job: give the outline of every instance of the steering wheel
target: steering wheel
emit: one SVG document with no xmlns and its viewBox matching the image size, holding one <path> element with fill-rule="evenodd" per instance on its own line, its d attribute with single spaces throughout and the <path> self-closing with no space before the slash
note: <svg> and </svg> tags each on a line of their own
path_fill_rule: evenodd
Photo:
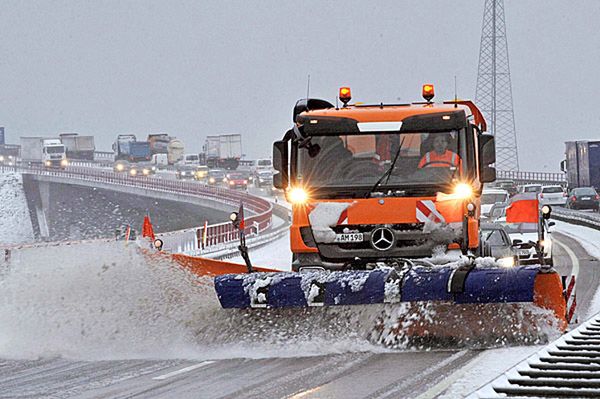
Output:
<svg viewBox="0 0 600 399">
<path fill-rule="evenodd" d="M 441 164 L 448 165 L 448 167 L 455 167 L 457 166 L 452 163 L 447 161 L 443 161 L 440 160 L 436 161 L 432 161 L 428 162 L 418 168 L 421 169 L 426 168 L 433 164 Z M 445 167 L 443 166 L 438 166 L 441 167 Z"/>
</svg>

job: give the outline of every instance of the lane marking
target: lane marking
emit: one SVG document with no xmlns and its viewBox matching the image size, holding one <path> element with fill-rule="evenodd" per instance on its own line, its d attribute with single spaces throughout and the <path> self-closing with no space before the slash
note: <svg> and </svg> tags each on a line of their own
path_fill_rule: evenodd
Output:
<svg viewBox="0 0 600 399">
<path fill-rule="evenodd" d="M 156 380 L 164 380 L 180 374 L 181 374 L 200 368 L 206 366 L 210 364 L 215 363 L 215 361 L 205 361 L 200 363 L 177 370 L 160 376 L 154 377 L 151 379 Z"/>
<path fill-rule="evenodd" d="M 435 385 L 429 389 L 425 392 L 416 397 L 416 399 L 431 399 L 435 398 L 445 391 L 460 378 L 462 377 L 469 371 L 478 363 L 483 352 L 481 352 L 461 368 L 442 380 L 441 382 Z"/>
<path fill-rule="evenodd" d="M 571 260 L 572 266 L 571 274 L 575 276 L 575 277 L 577 281 L 579 270 L 579 262 L 577 257 L 575 253 L 565 244 L 556 239 L 552 240 L 565 251 Z"/>
</svg>

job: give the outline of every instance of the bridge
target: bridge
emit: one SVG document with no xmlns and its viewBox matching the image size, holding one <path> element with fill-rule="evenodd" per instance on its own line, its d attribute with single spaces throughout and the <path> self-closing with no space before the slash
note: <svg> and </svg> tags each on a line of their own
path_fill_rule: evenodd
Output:
<svg viewBox="0 0 600 399">
<path fill-rule="evenodd" d="M 262 244 L 283 234 L 288 224 L 289 212 L 286 208 L 260 197 L 239 191 L 205 185 L 198 182 L 141 176 L 134 177 L 97 166 L 70 166 L 65 170 L 18 166 L 0 166 L 0 171 L 14 171 L 22 174 L 34 232 L 39 238 L 47 240 L 113 236 L 115 229 L 128 220 L 134 229 L 139 229 L 144 215 L 149 213 L 167 251 L 196 255 L 222 254 L 224 249 L 235 250 L 240 231 L 229 222 L 229 215 L 243 204 L 246 215 L 246 227 L 244 232 L 248 236 L 250 245 Z M 79 225 L 93 228 L 93 232 L 79 231 L 75 238 L 72 231 L 66 232 L 59 229 L 61 216 L 64 212 L 68 207 L 69 217 L 83 220 Z M 110 207 L 126 208 L 124 218 L 113 218 L 114 210 Z M 101 193 L 114 193 L 108 199 L 106 194 L 100 199 L 106 203 L 96 206 L 94 197 L 99 197 Z M 272 229 L 273 215 L 285 222 Z M 62 204 L 57 212 L 57 204 Z"/>
</svg>

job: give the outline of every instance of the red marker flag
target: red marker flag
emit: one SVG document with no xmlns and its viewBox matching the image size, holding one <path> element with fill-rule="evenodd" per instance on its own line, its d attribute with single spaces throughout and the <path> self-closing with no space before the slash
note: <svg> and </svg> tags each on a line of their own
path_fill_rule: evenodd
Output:
<svg viewBox="0 0 600 399">
<path fill-rule="evenodd" d="M 142 237 L 149 237 L 153 242 L 155 239 L 155 237 L 150 219 L 148 215 L 147 214 L 144 218 L 142 229 Z"/>
<path fill-rule="evenodd" d="M 509 223 L 538 223 L 539 219 L 539 203 L 536 195 L 520 194 L 522 195 L 517 195 L 512 198 L 510 206 L 506 210 L 506 221 Z"/>
<path fill-rule="evenodd" d="M 245 228 L 245 224 L 244 215 L 243 204 L 244 203 L 240 202 L 240 207 L 238 213 L 239 224 L 239 228 L 242 232 Z"/>
</svg>

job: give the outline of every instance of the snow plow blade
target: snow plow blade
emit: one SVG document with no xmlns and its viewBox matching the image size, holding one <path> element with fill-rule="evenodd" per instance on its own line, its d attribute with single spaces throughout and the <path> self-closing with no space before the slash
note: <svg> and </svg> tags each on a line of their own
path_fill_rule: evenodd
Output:
<svg viewBox="0 0 600 399">
<path fill-rule="evenodd" d="M 282 272 L 274 273 L 228 274 L 215 277 L 215 288 L 222 308 L 279 308 L 381 304 L 408 302 L 442 303 L 451 307 L 474 304 L 515 304 L 531 303 L 535 307 L 551 311 L 559 322 L 561 331 L 566 328 L 565 312 L 566 308 L 560 276 L 554 271 L 547 271 L 538 266 L 510 268 L 475 268 L 469 271 L 458 290 L 453 285 L 452 279 L 456 268 L 448 267 L 415 267 L 402 274 L 391 268 L 384 268 L 366 271 L 291 273 Z"/>
</svg>

